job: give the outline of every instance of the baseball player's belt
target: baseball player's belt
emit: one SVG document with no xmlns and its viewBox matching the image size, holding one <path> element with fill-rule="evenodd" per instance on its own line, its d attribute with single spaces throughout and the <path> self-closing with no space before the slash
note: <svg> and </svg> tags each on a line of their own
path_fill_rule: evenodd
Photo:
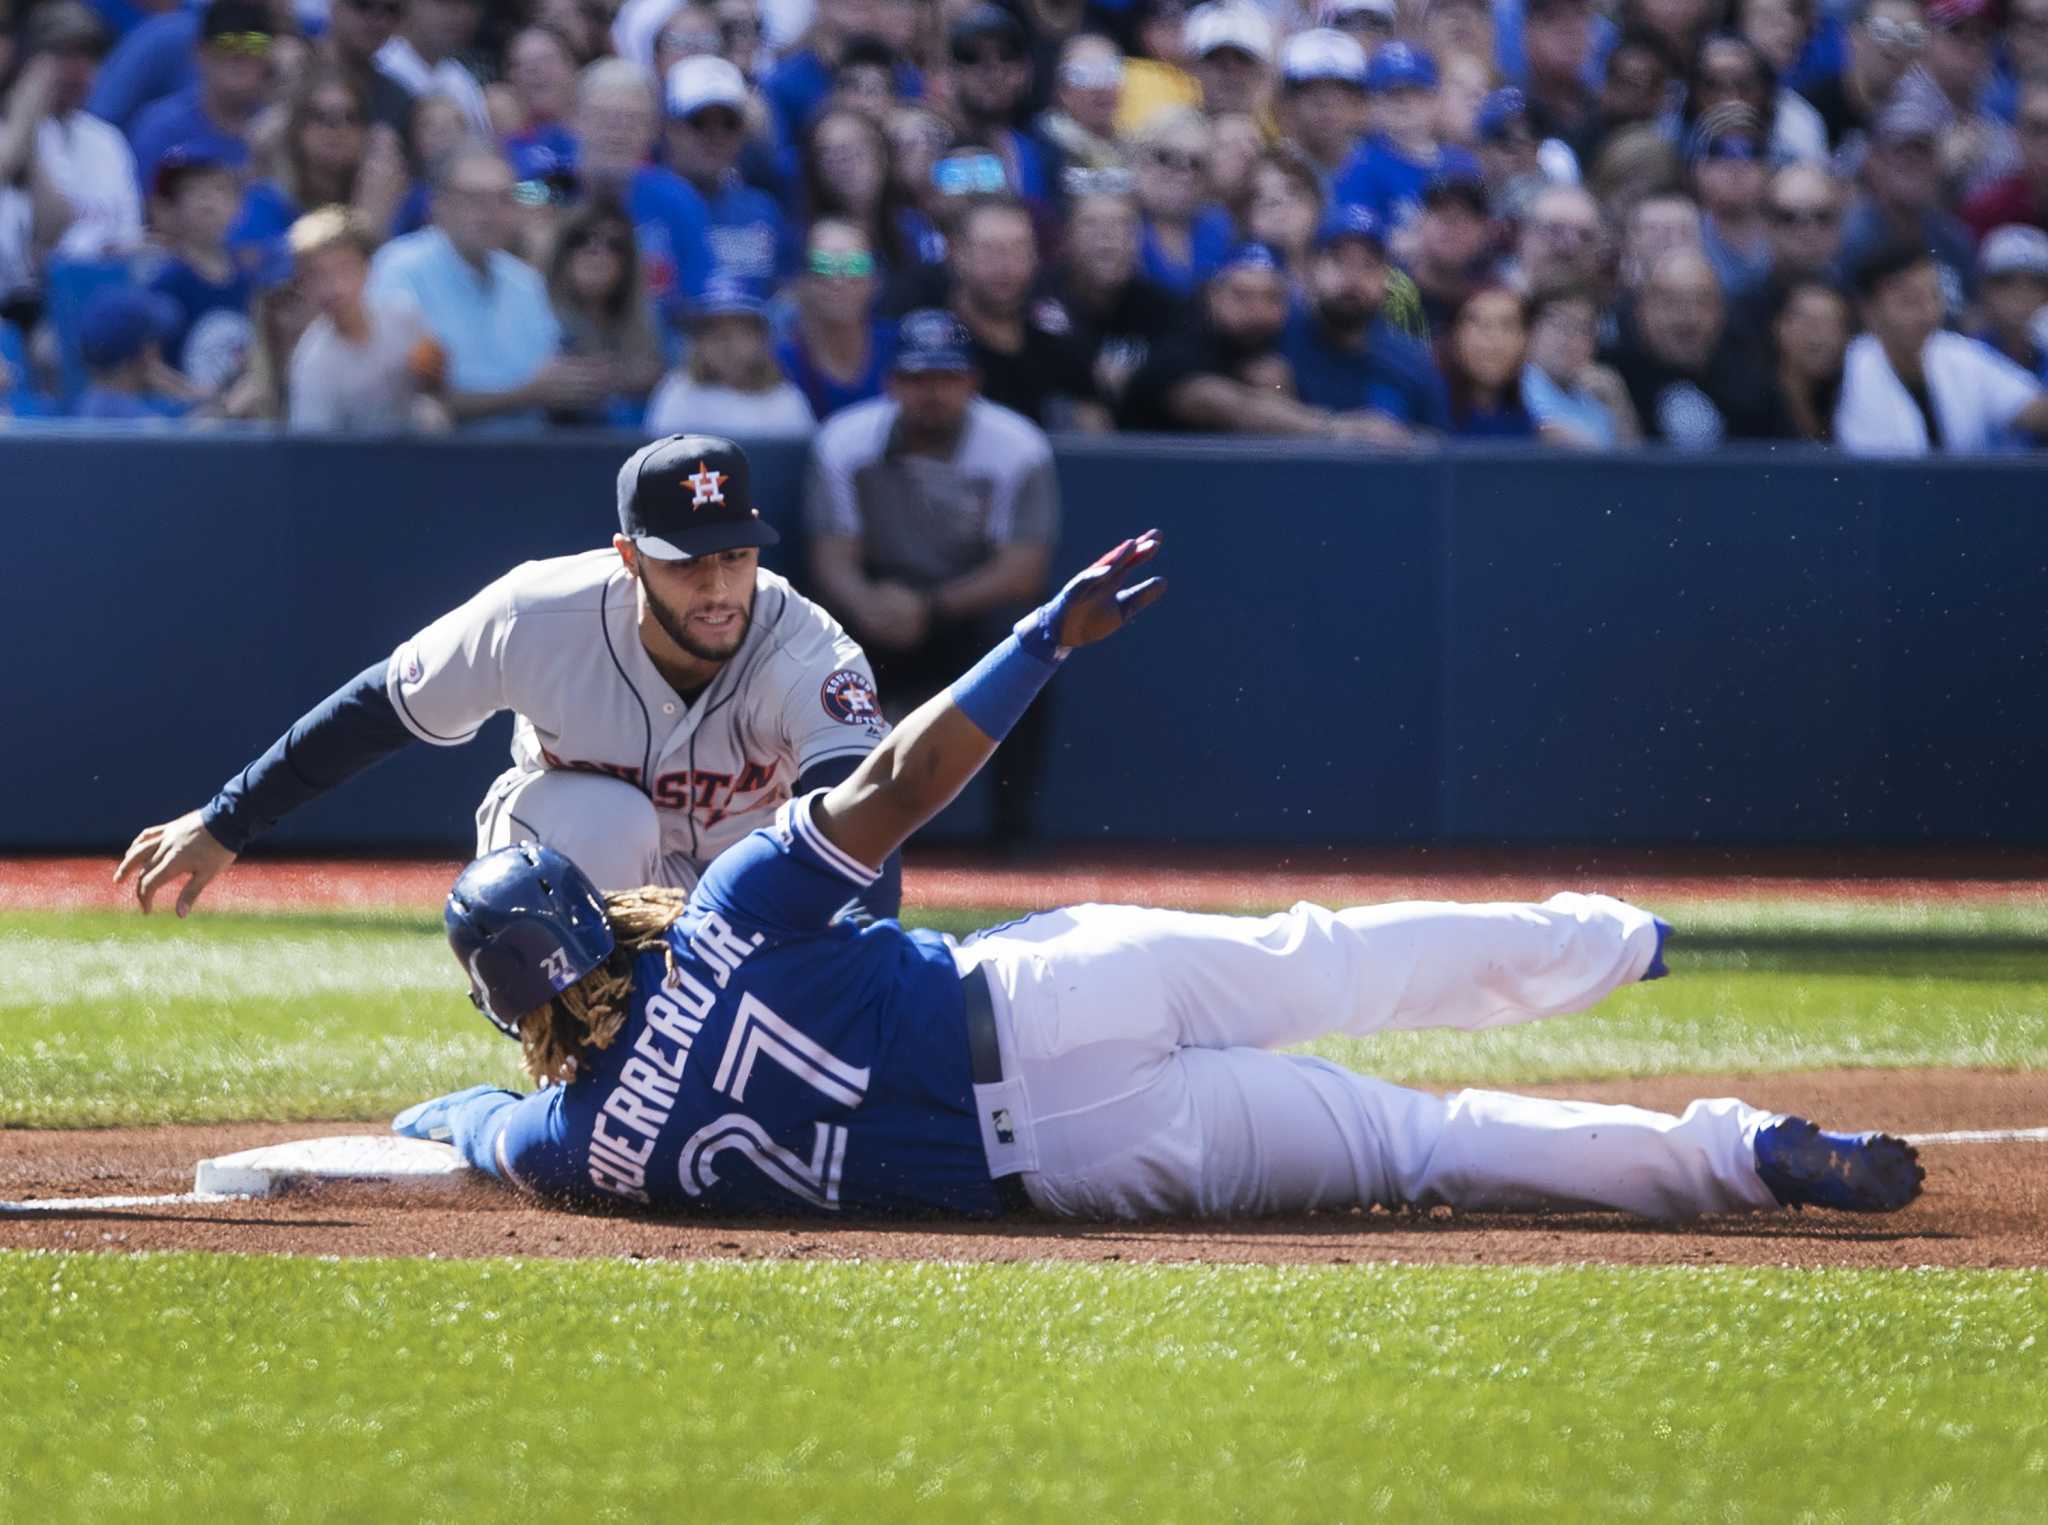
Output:
<svg viewBox="0 0 2048 1525">
<path fill-rule="evenodd" d="M 1005 1077 L 996 1026 L 992 993 L 985 968 L 978 965 L 960 976 L 972 1083 L 977 1086 L 1002 1084 Z M 1034 1210 L 1018 1173 L 994 1177 L 992 1182 L 1005 1213 L 1028 1213 Z"/>
</svg>

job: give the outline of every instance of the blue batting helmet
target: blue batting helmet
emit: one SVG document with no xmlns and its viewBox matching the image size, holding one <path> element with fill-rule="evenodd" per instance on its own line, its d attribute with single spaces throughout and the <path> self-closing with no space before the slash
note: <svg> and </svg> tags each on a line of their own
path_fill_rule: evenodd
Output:
<svg viewBox="0 0 2048 1525">
<path fill-rule="evenodd" d="M 598 968 L 616 945 L 597 888 L 565 855 L 543 845 L 522 843 L 496 850 L 471 863 L 456 880 L 444 909 L 444 926 L 453 952 L 469 977 L 472 1002 L 506 1035 L 518 1037 L 517 1019 Z"/>
</svg>

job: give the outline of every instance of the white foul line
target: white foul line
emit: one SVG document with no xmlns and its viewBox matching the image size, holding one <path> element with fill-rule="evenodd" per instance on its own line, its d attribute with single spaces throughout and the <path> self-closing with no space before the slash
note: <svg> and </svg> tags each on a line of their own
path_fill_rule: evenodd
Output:
<svg viewBox="0 0 2048 1525">
<path fill-rule="evenodd" d="M 1961 1143 L 1989 1143 L 2019 1141 L 2048 1142 L 2048 1127 L 1996 1130 L 1967 1130 L 1903 1135 L 1905 1141 L 1911 1145 Z"/>
<path fill-rule="evenodd" d="M 20 1201 L 0 1201 L 0 1214 L 29 1214 L 41 1212 L 86 1211 L 125 1208 L 215 1204 L 250 1200 L 246 1196 L 238 1194 L 188 1192 L 162 1195 L 107 1196 L 92 1198 L 57 1198 Z"/>
</svg>

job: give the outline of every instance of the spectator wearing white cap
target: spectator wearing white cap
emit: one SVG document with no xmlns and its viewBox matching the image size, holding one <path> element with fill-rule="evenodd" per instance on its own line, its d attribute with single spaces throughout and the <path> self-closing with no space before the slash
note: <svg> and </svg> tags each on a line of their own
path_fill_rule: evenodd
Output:
<svg viewBox="0 0 2048 1525">
<path fill-rule="evenodd" d="M 744 182 L 736 165 L 748 139 L 748 89 L 737 66 L 720 57 L 699 56 L 683 59 L 670 69 L 665 84 L 666 121 L 665 138 L 669 164 L 702 198 L 707 209 L 711 275 L 747 282 L 771 282 L 794 263 L 786 221 L 773 198 Z"/>
<path fill-rule="evenodd" d="M 1977 337 L 2040 380 L 2048 381 L 2048 303 L 2048 232 L 2027 225 L 2009 225 L 1993 230 L 1979 249 L 1977 271 L 1979 288 Z"/>
<path fill-rule="evenodd" d="M 1902 241 L 1879 248 L 1857 268 L 1857 288 L 1866 332 L 1851 342 L 1845 359 L 1843 386 L 1836 413 L 1835 436 L 1840 447 L 1857 454 L 1918 456 L 1933 453 L 1979 453 L 2000 447 L 2011 435 L 2048 436 L 2048 396 L 2035 376 L 1983 343 L 1944 328 L 1945 292 L 1935 261 L 1919 243 Z"/>
<path fill-rule="evenodd" d="M 1316 169 L 1326 189 L 1349 158 L 1364 130 L 1367 59 L 1364 49 L 1352 38 L 1333 29 L 1321 28 L 1301 32 L 1287 40 L 1280 57 L 1281 84 L 1278 111 L 1280 124 L 1300 154 Z"/>
<path fill-rule="evenodd" d="M 1437 108 L 1438 74 L 1431 55 L 1404 42 L 1390 42 L 1373 53 L 1366 76 L 1370 131 L 1337 178 L 1333 199 L 1367 206 L 1386 226 L 1391 240 L 1419 214 L 1423 192 L 1432 180 L 1442 176 L 1481 177 L 1479 162 L 1466 150 L 1439 141 Z"/>
<path fill-rule="evenodd" d="M 1275 44 L 1272 25 L 1257 5 L 1247 0 L 1211 0 L 1188 14 L 1183 40 L 1191 70 L 1202 88 L 1202 108 L 1206 113 L 1243 112 L 1262 116 L 1268 110 L 1274 87 Z"/>
<path fill-rule="evenodd" d="M 1059 149 L 1068 170 L 1098 171 L 1124 167 L 1124 156 L 1116 141 L 1116 123 L 1125 77 L 1124 59 L 1115 42 L 1098 34 L 1084 33 L 1069 38 L 1061 47 L 1055 67 L 1051 105 L 1037 120 L 1039 134 Z"/>
</svg>

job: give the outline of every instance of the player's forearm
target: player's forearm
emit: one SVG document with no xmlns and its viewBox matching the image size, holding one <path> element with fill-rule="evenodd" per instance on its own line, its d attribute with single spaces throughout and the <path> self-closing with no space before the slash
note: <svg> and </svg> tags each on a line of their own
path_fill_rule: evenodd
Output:
<svg viewBox="0 0 2048 1525">
<path fill-rule="evenodd" d="M 360 673 L 303 716 L 261 756 L 229 781 L 201 813 L 202 824 L 222 845 L 237 853 L 290 812 L 404 746 L 412 739 L 389 698 L 385 680 L 386 664 L 381 662 Z"/>
<path fill-rule="evenodd" d="M 962 712 L 949 691 L 939 693 L 917 708 L 864 760 L 851 777 L 826 792 L 813 817 L 831 842 L 864 864 L 880 864 L 952 801 L 992 755 L 998 744 Z"/>
</svg>

